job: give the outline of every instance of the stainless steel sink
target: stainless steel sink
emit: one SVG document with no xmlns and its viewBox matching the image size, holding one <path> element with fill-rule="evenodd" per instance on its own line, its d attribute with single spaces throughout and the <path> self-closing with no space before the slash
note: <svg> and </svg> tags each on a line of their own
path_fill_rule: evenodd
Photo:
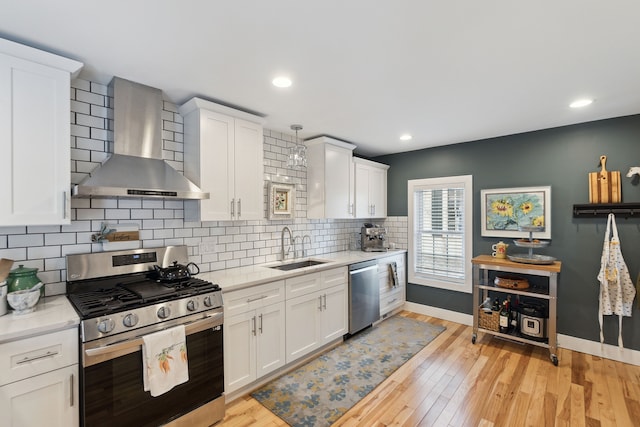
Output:
<svg viewBox="0 0 640 427">
<path fill-rule="evenodd" d="M 322 264 L 329 262 L 325 260 L 317 260 L 309 259 L 306 260 L 290 263 L 272 266 L 268 267 L 271 268 L 276 269 L 284 271 L 288 271 L 317 265 Z"/>
</svg>

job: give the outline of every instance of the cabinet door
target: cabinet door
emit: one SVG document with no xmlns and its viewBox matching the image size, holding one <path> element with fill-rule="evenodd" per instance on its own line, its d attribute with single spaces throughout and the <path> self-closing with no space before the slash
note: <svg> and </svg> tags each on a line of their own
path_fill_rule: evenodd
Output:
<svg viewBox="0 0 640 427">
<path fill-rule="evenodd" d="M 234 219 L 243 220 L 255 220 L 264 218 L 264 188 L 263 165 L 263 130 L 261 125 L 235 118 L 234 169 L 234 188 L 235 214 Z"/>
<path fill-rule="evenodd" d="M 257 336 L 257 379 L 283 366 L 286 360 L 285 333 L 285 304 L 282 302 L 277 304 L 273 304 L 257 311 L 257 323 L 258 327 Z"/>
<path fill-rule="evenodd" d="M 36 376 L 0 387 L 0 411 L 3 427 L 28 427 L 37 426 L 60 427 L 69 427 L 78 426 L 79 422 L 78 391 L 78 365 L 74 365 Z"/>
<path fill-rule="evenodd" d="M 224 367 L 225 391 L 228 393 L 250 383 L 256 379 L 256 321 L 255 311 L 248 312 L 225 318 L 224 323 Z"/>
<path fill-rule="evenodd" d="M 372 216 L 377 218 L 386 217 L 387 213 L 386 204 L 386 177 L 387 173 L 386 170 L 378 168 L 371 168 L 369 172 L 369 184 L 368 186 L 369 202 L 372 207 Z"/>
<path fill-rule="evenodd" d="M 297 359 L 322 345 L 320 332 L 322 301 L 321 293 L 313 293 L 311 294 L 303 295 L 286 301 L 286 362 L 288 363 Z"/>
<path fill-rule="evenodd" d="M 348 149 L 327 144 L 325 147 L 325 218 L 354 218 L 353 184 L 353 174 L 352 151 Z"/>
<path fill-rule="evenodd" d="M 0 183 L 0 226 L 17 225 L 70 224 L 70 122 L 69 118 L 70 104 L 69 90 L 70 86 L 70 76 L 67 72 L 6 55 L 0 53 L 0 141 Z"/>
<path fill-rule="evenodd" d="M 200 205 L 200 221 L 231 220 L 231 203 L 233 198 L 234 184 L 231 173 L 233 169 L 233 151 L 232 146 L 235 136 L 234 119 L 225 115 L 201 109 L 200 116 L 200 155 L 198 160 L 199 164 L 199 179 L 194 182 L 200 185 L 202 190 L 210 193 L 210 199 L 193 202 Z"/>
<path fill-rule="evenodd" d="M 322 300 L 323 308 L 321 326 L 321 334 L 322 344 L 327 343 L 341 337 L 348 332 L 348 311 L 346 291 L 346 286 L 342 285 L 326 289 L 322 294 Z"/>
<path fill-rule="evenodd" d="M 367 218 L 372 217 L 371 203 L 369 199 L 369 190 L 370 168 L 361 164 L 355 164 L 355 210 L 357 218 Z"/>
</svg>

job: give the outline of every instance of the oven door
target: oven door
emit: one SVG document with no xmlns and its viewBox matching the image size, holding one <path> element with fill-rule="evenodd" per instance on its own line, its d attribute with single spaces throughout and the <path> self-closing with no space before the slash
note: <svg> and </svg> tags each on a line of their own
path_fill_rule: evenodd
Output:
<svg viewBox="0 0 640 427">
<path fill-rule="evenodd" d="M 189 381 L 175 387 L 171 390 L 157 397 L 153 397 L 143 390 L 142 338 L 138 336 L 129 340 L 95 348 L 83 348 L 83 356 L 84 365 L 81 377 L 81 415 L 82 425 L 87 427 L 112 426 L 158 426 L 187 413 L 221 396 L 223 392 L 223 349 L 222 312 L 185 325 L 188 361 Z"/>
</svg>

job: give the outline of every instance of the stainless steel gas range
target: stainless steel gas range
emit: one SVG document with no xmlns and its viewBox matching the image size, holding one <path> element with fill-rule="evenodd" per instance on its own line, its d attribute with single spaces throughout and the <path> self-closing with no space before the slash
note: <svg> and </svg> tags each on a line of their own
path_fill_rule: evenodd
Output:
<svg viewBox="0 0 640 427">
<path fill-rule="evenodd" d="M 86 427 L 111 426 L 155 426 L 178 422 L 184 425 L 211 425 L 224 417 L 223 374 L 223 314 L 221 290 L 218 285 L 193 277 L 186 266 L 188 257 L 186 245 L 169 247 L 74 255 L 67 256 L 67 296 L 80 316 L 80 358 L 82 365 L 80 380 L 81 424 Z M 145 335 L 177 326 L 184 325 L 189 380 L 156 397 L 144 390 L 142 345 Z M 180 274 L 159 275 L 164 269 Z"/>
</svg>

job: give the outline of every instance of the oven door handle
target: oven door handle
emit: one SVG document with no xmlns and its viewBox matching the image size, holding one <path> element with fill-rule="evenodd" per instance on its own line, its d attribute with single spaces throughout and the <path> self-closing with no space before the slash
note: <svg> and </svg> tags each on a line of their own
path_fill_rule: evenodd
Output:
<svg viewBox="0 0 640 427">
<path fill-rule="evenodd" d="M 140 350 L 144 342 L 143 336 L 138 336 L 133 338 L 104 346 L 84 350 L 84 366 L 90 366 L 114 358 L 109 356 L 112 353 L 117 353 L 117 356 L 128 354 Z M 216 326 L 222 325 L 223 313 L 221 312 L 207 315 L 204 319 L 200 319 L 184 324 L 185 328 L 185 335 L 189 335 L 209 329 Z"/>
</svg>

